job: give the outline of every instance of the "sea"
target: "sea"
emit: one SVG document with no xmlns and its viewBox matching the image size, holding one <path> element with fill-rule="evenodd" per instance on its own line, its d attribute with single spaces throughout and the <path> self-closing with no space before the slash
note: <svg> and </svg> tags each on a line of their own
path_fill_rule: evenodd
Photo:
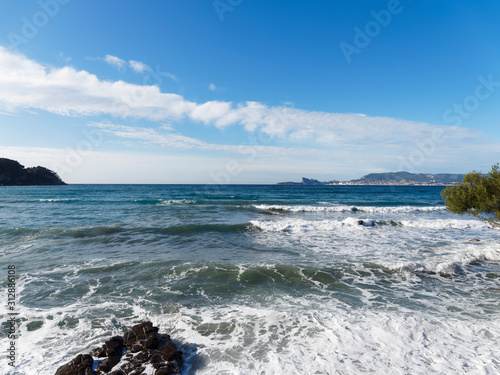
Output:
<svg viewBox="0 0 500 375">
<path fill-rule="evenodd" d="M 2 329 L 0 341 L 2 374 L 53 375 L 57 368 L 77 356 L 103 344 L 108 337 L 125 333 L 133 325 L 148 320 L 170 335 L 184 354 L 183 374 L 500 374 L 500 230 L 472 217 L 447 212 L 440 194 L 442 186 L 299 186 L 265 185 L 71 185 L 36 187 L 0 187 L 0 297 Z M 14 360 L 8 358 L 14 346 Z"/>
</svg>

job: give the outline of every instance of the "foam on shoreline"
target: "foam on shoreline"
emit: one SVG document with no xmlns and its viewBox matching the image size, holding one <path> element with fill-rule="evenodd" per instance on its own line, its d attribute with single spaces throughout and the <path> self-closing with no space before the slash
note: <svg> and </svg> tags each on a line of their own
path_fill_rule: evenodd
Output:
<svg viewBox="0 0 500 375">
<path fill-rule="evenodd" d="M 35 373 L 42 375 L 53 375 L 55 369 L 76 355 L 102 343 L 107 336 L 121 334 L 119 327 L 149 318 L 163 330 L 170 332 L 183 343 L 180 347 L 185 352 L 186 362 L 182 374 L 238 373 L 244 374 L 327 373 L 391 373 L 396 369 L 406 369 L 414 374 L 471 373 L 496 373 L 499 369 L 496 349 L 500 344 L 500 323 L 496 320 L 483 320 L 450 318 L 442 319 L 434 314 L 422 312 L 418 314 L 401 311 L 338 308 L 330 301 L 311 299 L 297 300 L 286 296 L 272 307 L 236 304 L 201 307 L 180 307 L 168 314 L 152 312 L 158 309 L 152 306 L 133 305 L 128 308 L 124 305 L 113 305 L 107 307 L 120 313 L 112 321 L 90 319 L 83 306 L 69 306 L 61 312 L 28 310 L 24 312 L 29 320 L 36 318 L 42 322 L 42 327 L 29 332 L 25 323 L 21 323 L 21 332 L 19 364 L 15 371 L 10 370 L 5 374 Z M 72 318 L 77 322 L 70 327 L 65 327 Z M 130 311 L 126 318 L 123 311 Z"/>
</svg>

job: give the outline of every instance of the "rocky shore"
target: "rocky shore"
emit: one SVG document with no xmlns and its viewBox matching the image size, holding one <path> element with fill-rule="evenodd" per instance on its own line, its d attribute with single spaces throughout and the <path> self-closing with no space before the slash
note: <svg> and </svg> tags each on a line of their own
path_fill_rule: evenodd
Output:
<svg viewBox="0 0 500 375">
<path fill-rule="evenodd" d="M 140 375 L 145 374 L 164 375 L 180 373 L 183 361 L 181 352 L 172 341 L 169 335 L 158 333 L 159 329 L 150 322 L 145 322 L 134 326 L 122 336 L 115 336 L 105 341 L 103 346 L 92 350 L 90 354 L 81 354 L 57 370 L 55 375 L 98 375 L 102 374 L 117 375 Z"/>
</svg>

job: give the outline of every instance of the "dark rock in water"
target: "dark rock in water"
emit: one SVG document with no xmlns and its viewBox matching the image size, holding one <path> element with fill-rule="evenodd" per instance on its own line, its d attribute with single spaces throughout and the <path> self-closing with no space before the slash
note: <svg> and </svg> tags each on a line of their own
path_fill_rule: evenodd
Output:
<svg viewBox="0 0 500 375">
<path fill-rule="evenodd" d="M 97 348 L 92 350 L 91 353 L 92 357 L 100 358 L 105 357 L 106 357 L 106 349 L 103 345 L 103 347 Z"/>
<path fill-rule="evenodd" d="M 362 220 L 358 220 L 357 223 L 359 225 L 364 225 L 364 221 Z"/>
<path fill-rule="evenodd" d="M 120 362 L 121 356 L 122 355 L 111 355 L 113 356 L 109 356 L 105 359 L 96 367 L 97 373 L 101 372 L 106 373 L 110 372 L 113 368 L 116 365 Z"/>
<path fill-rule="evenodd" d="M 160 361 L 156 363 L 159 363 L 164 362 L 168 362 L 176 359 L 177 354 L 177 350 L 175 345 L 174 345 L 172 341 L 168 341 L 167 344 L 158 349 L 153 352 L 153 355 L 159 355 Z"/>
<path fill-rule="evenodd" d="M 103 346 L 92 350 L 91 354 L 79 355 L 67 364 L 62 366 L 57 370 L 56 375 L 98 375 L 102 374 L 115 375 L 141 375 L 148 364 L 155 368 L 155 375 L 172 374 L 179 374 L 183 363 L 182 354 L 172 341 L 169 335 L 158 333 L 159 329 L 150 322 L 145 322 L 134 326 L 122 336 L 115 336 L 106 341 Z M 92 371 L 94 361 L 93 356 L 98 360 L 96 370 Z"/>
<path fill-rule="evenodd" d="M 146 322 L 140 324 L 133 327 L 131 331 L 127 332 L 123 337 L 125 345 L 129 349 L 134 344 L 138 342 L 141 343 L 141 341 L 147 340 L 151 336 L 156 336 L 159 329 L 153 326 L 151 322 Z"/>
<path fill-rule="evenodd" d="M 84 355 L 80 354 L 67 364 L 62 366 L 56 371 L 55 375 L 93 375 L 94 373 L 92 370 L 93 360 L 92 356 L 88 354 Z"/>
<path fill-rule="evenodd" d="M 105 342 L 106 354 L 107 357 L 112 357 L 117 355 L 121 356 L 123 352 L 124 342 L 124 338 L 120 336 L 114 336 Z"/>
<path fill-rule="evenodd" d="M 472 238 L 474 239 L 469 240 L 469 242 L 480 242 L 480 240 L 476 238 Z"/>
<path fill-rule="evenodd" d="M 146 339 L 144 343 L 144 347 L 147 349 L 157 349 L 160 343 L 160 340 L 159 335 L 154 334 L 156 335 L 151 335 Z"/>
</svg>

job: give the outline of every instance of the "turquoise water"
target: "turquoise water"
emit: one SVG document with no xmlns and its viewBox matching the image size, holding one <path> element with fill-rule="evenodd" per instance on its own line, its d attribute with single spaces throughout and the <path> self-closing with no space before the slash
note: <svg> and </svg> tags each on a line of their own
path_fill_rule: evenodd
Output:
<svg viewBox="0 0 500 375">
<path fill-rule="evenodd" d="M 334 374 L 379 373 L 400 374 L 459 373 L 484 374 L 500 372 L 500 232 L 481 221 L 451 214 L 444 209 L 439 187 L 125 185 L 73 185 L 58 187 L 0 187 L 0 262 L 4 292 L 0 297 L 1 306 L 7 306 L 7 265 L 16 265 L 18 353 L 15 370 L 3 363 L 9 374 L 53 374 L 59 365 L 140 321 L 150 320 L 176 339 L 187 357 L 184 374 Z M 5 309 L 1 346 L 7 348 L 7 313 Z M 475 237 L 481 242 L 468 242 Z"/>
</svg>

